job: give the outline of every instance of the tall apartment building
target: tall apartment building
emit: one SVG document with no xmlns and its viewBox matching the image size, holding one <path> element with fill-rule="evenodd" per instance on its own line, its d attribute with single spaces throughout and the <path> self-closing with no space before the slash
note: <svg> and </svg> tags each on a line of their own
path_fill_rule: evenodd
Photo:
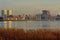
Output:
<svg viewBox="0 0 60 40">
<path fill-rule="evenodd" d="M 3 19 L 7 19 L 7 18 L 4 18 L 4 15 L 6 17 L 6 16 L 9 16 L 12 15 L 12 10 L 3 10 L 1 11 L 2 14 L 1 15 L 2 15 Z M 7 22 L 4 21 L 5 25 L 4 25 L 4 28 L 8 29 L 7 28 L 12 28 L 11 24 L 12 25 L 12 23 L 9 21 L 9 23 L 8 24 L 9 26 L 7 26 L 7 24 L 6 24 Z M 9 18 L 8 18 L 9 19 Z"/>
<path fill-rule="evenodd" d="M 12 15 L 12 10 L 7 10 L 7 16 Z"/>
<path fill-rule="evenodd" d="M 7 10 L 3 10 L 1 11 L 2 15 L 1 13 L 2 16 L 7 16 Z"/>
<path fill-rule="evenodd" d="M 1 11 L 2 15 L 3 16 L 7 16 L 12 15 L 12 10 L 3 10 Z"/>
</svg>

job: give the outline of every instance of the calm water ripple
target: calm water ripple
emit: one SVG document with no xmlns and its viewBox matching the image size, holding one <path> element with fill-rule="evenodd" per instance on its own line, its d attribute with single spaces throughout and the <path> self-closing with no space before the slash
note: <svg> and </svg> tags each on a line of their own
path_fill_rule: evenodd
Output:
<svg viewBox="0 0 60 40">
<path fill-rule="evenodd" d="M 27 30 L 32 29 L 36 29 L 34 30 L 39 29 L 60 29 L 60 21 L 0 21 L 0 27 L 3 28 L 22 28 Z"/>
</svg>

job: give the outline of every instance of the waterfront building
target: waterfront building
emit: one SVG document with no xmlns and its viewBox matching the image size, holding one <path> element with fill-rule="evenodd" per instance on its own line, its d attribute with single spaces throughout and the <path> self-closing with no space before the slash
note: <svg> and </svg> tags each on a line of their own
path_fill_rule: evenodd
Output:
<svg viewBox="0 0 60 40">
<path fill-rule="evenodd" d="M 7 10 L 2 10 L 1 13 L 2 16 L 7 16 Z"/>
<path fill-rule="evenodd" d="M 41 14 L 37 14 L 36 17 L 37 15 L 37 20 L 41 20 Z"/>
<path fill-rule="evenodd" d="M 28 15 L 24 15 L 26 16 L 22 19 L 29 20 L 33 20 L 33 16 L 29 14 Z"/>
<path fill-rule="evenodd" d="M 51 15 L 49 11 L 47 10 L 42 10 L 41 19 L 42 20 L 50 20 Z"/>
<path fill-rule="evenodd" d="M 12 15 L 12 10 L 7 10 L 7 16 L 8 16 Z"/>
<path fill-rule="evenodd" d="M 3 17 L 6 16 L 12 15 L 12 10 L 3 10 L 2 9 L 1 14 Z"/>
<path fill-rule="evenodd" d="M 60 20 L 60 15 L 57 15 L 56 18 L 56 20 Z"/>
<path fill-rule="evenodd" d="M 0 17 L 0 21 L 3 21 L 3 17 Z"/>
<path fill-rule="evenodd" d="M 41 20 L 41 14 L 36 14 L 33 19 L 34 20 L 38 20 L 36 21 Z"/>
<path fill-rule="evenodd" d="M 25 15 L 25 20 L 29 20 L 29 16 L 27 15 Z"/>
<path fill-rule="evenodd" d="M 33 15 L 29 15 L 31 14 L 27 15 L 29 16 L 29 20 L 33 20 Z"/>
<path fill-rule="evenodd" d="M 56 16 L 51 16 L 50 21 L 54 21 L 56 18 Z"/>
</svg>

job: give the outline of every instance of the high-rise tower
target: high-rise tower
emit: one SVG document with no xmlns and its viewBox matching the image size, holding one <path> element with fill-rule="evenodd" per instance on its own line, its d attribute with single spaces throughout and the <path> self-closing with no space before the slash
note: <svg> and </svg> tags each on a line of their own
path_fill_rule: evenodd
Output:
<svg viewBox="0 0 60 40">
<path fill-rule="evenodd" d="M 3 16 L 7 16 L 7 10 L 3 10 L 1 11 L 2 15 Z"/>
<path fill-rule="evenodd" d="M 3 16 L 7 16 L 12 15 L 12 10 L 3 10 L 1 11 L 2 15 Z"/>
<path fill-rule="evenodd" d="M 9 15 L 7 16 L 12 15 L 12 10 L 7 10 L 7 15 Z"/>
</svg>

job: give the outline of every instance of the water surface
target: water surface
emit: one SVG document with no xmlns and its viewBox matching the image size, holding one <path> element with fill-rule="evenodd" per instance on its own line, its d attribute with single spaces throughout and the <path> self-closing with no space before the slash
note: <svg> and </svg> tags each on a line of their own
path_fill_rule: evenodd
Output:
<svg viewBox="0 0 60 40">
<path fill-rule="evenodd" d="M 0 21 L 0 27 L 3 28 L 21 28 L 26 30 L 33 29 L 35 30 L 40 29 L 60 29 L 60 21 Z"/>
</svg>

